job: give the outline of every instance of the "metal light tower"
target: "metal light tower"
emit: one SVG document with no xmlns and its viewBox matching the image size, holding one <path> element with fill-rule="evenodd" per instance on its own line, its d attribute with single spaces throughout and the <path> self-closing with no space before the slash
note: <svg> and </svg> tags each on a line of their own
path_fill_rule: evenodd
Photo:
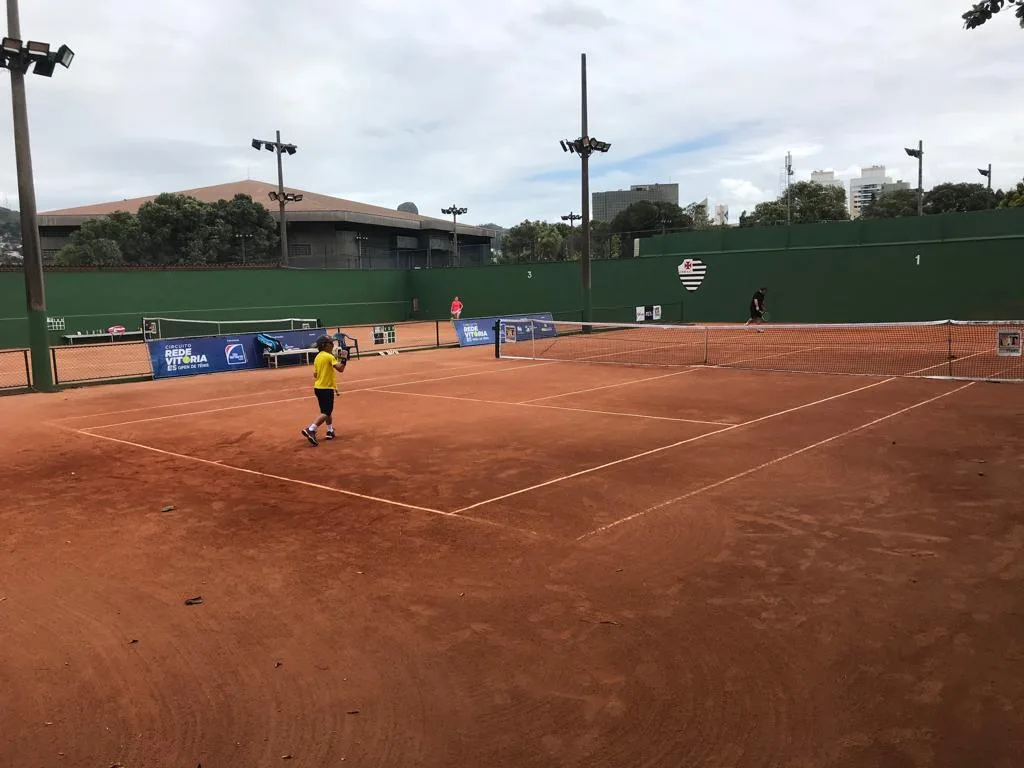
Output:
<svg viewBox="0 0 1024 768">
<path fill-rule="evenodd" d="M 792 165 L 792 160 L 791 153 L 787 152 L 785 170 L 786 168 L 786 188 L 787 210 L 787 225 L 792 225 L 792 212 L 790 188 L 791 178 L 794 173 Z"/>
<path fill-rule="evenodd" d="M 581 136 L 574 140 L 566 139 L 559 142 L 564 152 L 579 155 L 581 162 L 582 227 L 583 234 L 581 266 L 583 290 L 583 318 L 585 322 L 592 322 L 590 227 L 589 158 L 593 152 L 606 153 L 610 148 L 611 144 L 588 136 L 588 124 L 586 62 L 586 54 L 582 53 L 581 61 Z"/>
<path fill-rule="evenodd" d="M 982 176 L 987 177 L 987 188 L 990 193 L 992 190 L 992 166 L 990 162 L 987 169 L 977 169 Z"/>
<path fill-rule="evenodd" d="M 567 258 L 571 259 L 572 248 L 571 243 L 574 232 L 574 222 L 581 219 L 582 215 L 570 211 L 568 214 L 560 216 L 562 221 L 568 221 L 570 226 L 570 235 L 567 241 Z"/>
<path fill-rule="evenodd" d="M 453 220 L 453 266 L 459 266 L 459 253 L 457 237 L 457 217 L 468 212 L 468 209 L 464 207 L 459 207 L 453 204 L 449 207 L 441 210 L 442 214 L 451 215 Z"/>
<path fill-rule="evenodd" d="M 905 151 L 909 156 L 914 157 L 918 160 L 918 185 L 917 189 L 918 197 L 918 216 L 923 216 L 923 141 L 919 140 L 918 149 L 905 148 Z"/>
<path fill-rule="evenodd" d="M 75 53 L 65 44 L 55 52 L 51 52 L 49 43 L 30 41 L 24 44 L 21 38 L 18 0 L 7 0 L 8 34 L 0 45 L 0 65 L 10 71 L 15 149 L 22 237 L 32 378 L 31 386 L 38 391 L 51 392 L 56 390 L 50 365 L 45 292 L 31 155 L 26 94 L 24 76 L 32 64 L 34 74 L 51 78 L 57 64 L 69 69 Z"/>
<path fill-rule="evenodd" d="M 294 155 L 297 150 L 296 145 L 282 143 L 280 131 L 278 129 L 275 141 L 252 139 L 252 147 L 257 150 L 263 148 L 276 153 L 278 176 L 278 193 L 270 193 L 270 199 L 278 201 L 279 206 L 281 252 L 281 266 L 287 266 L 289 262 L 287 235 L 286 213 L 285 208 L 286 202 L 300 201 L 303 196 L 290 193 L 286 194 L 284 190 L 283 177 L 282 152 L 286 152 L 289 155 Z"/>
</svg>

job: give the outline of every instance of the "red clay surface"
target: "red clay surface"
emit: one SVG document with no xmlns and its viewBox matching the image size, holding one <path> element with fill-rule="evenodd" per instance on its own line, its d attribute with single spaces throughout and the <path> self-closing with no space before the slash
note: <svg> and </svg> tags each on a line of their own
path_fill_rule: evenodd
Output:
<svg viewBox="0 0 1024 768">
<path fill-rule="evenodd" d="M 316 414 L 308 368 L 287 368 L 0 398 L 5 445 L 0 452 L 0 727 L 3 764 L 22 766 L 596 766 L 1017 766 L 1024 747 L 1024 503 L 1024 390 L 1020 386 L 703 369 L 670 371 L 600 365 L 495 361 L 490 350 L 469 348 L 355 360 L 340 380 L 339 439 L 311 449 L 298 433 Z"/>
</svg>

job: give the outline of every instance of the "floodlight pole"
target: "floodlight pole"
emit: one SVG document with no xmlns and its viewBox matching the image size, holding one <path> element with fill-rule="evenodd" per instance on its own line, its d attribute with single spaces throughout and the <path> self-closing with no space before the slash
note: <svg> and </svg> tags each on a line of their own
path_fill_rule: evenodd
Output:
<svg viewBox="0 0 1024 768">
<path fill-rule="evenodd" d="M 918 163 L 918 216 L 923 216 L 923 140 L 919 140 L 917 155 Z"/>
<path fill-rule="evenodd" d="M 452 266 L 460 266 L 459 257 L 459 251 L 457 237 L 457 217 L 468 212 L 467 208 L 452 204 L 450 207 L 442 209 L 442 214 L 451 215 L 453 220 L 453 261 Z"/>
<path fill-rule="evenodd" d="M 593 322 L 591 264 L 590 213 L 589 170 L 589 152 L 584 151 L 581 155 L 581 174 L 582 236 L 581 273 L 583 292 L 583 321 L 588 322 Z M 587 73 L 586 75 L 586 54 L 581 52 L 581 137 L 588 137 Z"/>
<path fill-rule="evenodd" d="M 15 151 L 18 182 L 23 263 L 26 288 L 27 312 L 32 378 L 31 387 L 41 392 L 56 392 L 50 365 L 45 292 L 30 145 L 24 72 L 17 66 L 10 67 Z M 18 0 L 7 0 L 8 37 L 21 39 Z"/>
<path fill-rule="evenodd" d="M 289 262 L 288 242 L 286 216 L 286 205 L 283 180 L 283 171 L 281 137 L 280 130 L 276 130 L 275 150 L 277 163 L 278 177 L 279 210 L 280 226 L 281 260 L 282 266 L 287 266 Z"/>
</svg>

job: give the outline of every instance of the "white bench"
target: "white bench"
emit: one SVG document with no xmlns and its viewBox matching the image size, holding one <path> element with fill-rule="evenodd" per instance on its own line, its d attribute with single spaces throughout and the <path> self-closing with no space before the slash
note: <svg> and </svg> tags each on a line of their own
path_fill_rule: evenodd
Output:
<svg viewBox="0 0 1024 768">
<path fill-rule="evenodd" d="M 303 356 L 307 365 L 319 351 L 315 348 L 299 348 L 287 349 L 277 352 L 264 352 L 264 357 L 267 359 L 268 367 L 279 368 L 278 361 L 280 357 Z M 351 340 L 355 343 L 349 348 L 351 356 L 353 349 L 356 357 L 360 356 L 358 341 L 354 339 Z"/>
<path fill-rule="evenodd" d="M 319 351 L 315 348 L 296 348 L 292 349 L 286 349 L 276 352 L 264 352 L 264 357 L 267 359 L 268 367 L 278 368 L 278 362 L 280 357 L 304 356 L 306 364 L 309 364 L 311 360 Z"/>
</svg>

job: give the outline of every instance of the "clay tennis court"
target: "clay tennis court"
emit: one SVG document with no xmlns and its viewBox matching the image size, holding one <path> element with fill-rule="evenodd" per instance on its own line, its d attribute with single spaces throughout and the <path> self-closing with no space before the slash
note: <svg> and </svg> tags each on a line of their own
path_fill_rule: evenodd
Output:
<svg viewBox="0 0 1024 768">
<path fill-rule="evenodd" d="M 308 368 L 285 368 L 0 398 L 4 497 L 0 504 L 0 729 L 10 765 L 237 766 L 1012 766 L 1024 749 L 1024 614 L 1023 391 L 1019 385 L 679 366 L 674 368 L 495 359 L 491 348 L 434 351 L 354 360 L 340 382 L 339 440 L 311 448 L 298 431 L 316 415 Z"/>
</svg>

